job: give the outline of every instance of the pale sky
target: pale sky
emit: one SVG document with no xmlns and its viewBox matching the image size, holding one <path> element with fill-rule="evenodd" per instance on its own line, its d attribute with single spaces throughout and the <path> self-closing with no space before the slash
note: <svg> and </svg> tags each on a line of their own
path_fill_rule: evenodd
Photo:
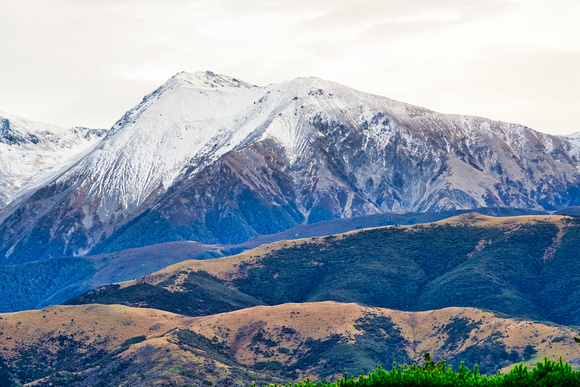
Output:
<svg viewBox="0 0 580 387">
<path fill-rule="evenodd" d="M 260 85 L 280 82 L 302 76 L 314 76 L 333 81 L 361 90 L 446 113 L 467 114 L 522 124 L 546 133 L 565 134 L 580 130 L 580 0 L 169 0 L 0 0 L 0 111 L 50 123 L 69 126 L 109 127 L 148 93 L 179 71 L 191 72 L 209 70 Z"/>
</svg>

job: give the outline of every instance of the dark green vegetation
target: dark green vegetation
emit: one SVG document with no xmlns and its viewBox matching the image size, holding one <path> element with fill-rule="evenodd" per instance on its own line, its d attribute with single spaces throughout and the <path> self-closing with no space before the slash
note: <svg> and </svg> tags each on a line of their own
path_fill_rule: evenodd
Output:
<svg viewBox="0 0 580 387">
<path fill-rule="evenodd" d="M 468 214 L 450 223 L 363 230 L 356 233 L 318 238 L 296 244 L 281 244 L 260 256 L 250 251 L 241 255 L 246 258 L 229 267 L 226 281 L 203 271 L 205 262 L 198 262 L 201 271 L 181 268 L 166 277 L 150 276 L 134 282 L 131 286 L 108 285 L 70 299 L 67 304 L 102 303 L 154 308 L 191 316 L 211 315 L 262 304 L 275 305 L 329 300 L 404 310 L 429 310 L 452 306 L 473 306 L 517 316 L 573 324 L 580 323 L 580 308 L 578 248 L 580 237 L 580 221 L 576 218 L 561 220 L 556 219 L 525 223 L 516 219 L 490 222 L 481 216 Z M 203 337 L 191 330 L 179 330 L 171 333 L 171 344 L 190 354 L 211 354 L 211 360 L 238 369 L 235 380 L 262 380 L 259 374 L 294 380 L 308 370 L 324 381 L 346 371 L 350 373 L 369 372 L 376 364 L 411 363 L 412 340 L 403 335 L 403 328 L 384 315 L 367 313 L 353 324 L 358 332 L 349 337 L 342 334 L 330 334 L 316 338 L 300 336 L 295 330 L 283 327 L 279 330 L 258 329 L 251 334 L 250 353 L 256 360 L 243 366 L 234 360 L 235 345 L 222 338 Z M 508 342 L 506 334 L 499 330 L 490 335 L 474 337 L 483 322 L 477 318 L 455 317 L 434 328 L 433 334 L 441 338 L 437 349 L 431 350 L 438 356 L 445 356 L 453 369 L 471 369 L 477 364 L 479 373 L 493 375 L 501 368 L 534 357 L 537 348 L 531 345 L 515 347 Z M 22 354 L 23 358 L 41 358 L 44 364 L 57 364 L 51 370 L 40 365 L 15 369 L 0 366 L 0 379 L 28 381 L 50 374 L 53 383 L 86 385 L 112 374 L 127 376 L 146 366 L 135 364 L 123 345 L 109 352 L 85 351 L 79 338 L 67 338 L 58 346 L 75 359 L 68 363 L 58 357 L 49 359 L 38 349 L 26 349 Z M 205 364 L 168 363 L 165 372 L 191 382 L 206 380 L 208 375 L 219 375 L 209 365 L 203 377 L 198 370 L 207 368 Z M 137 354 L 149 362 L 165 350 L 149 345 L 137 344 Z M 564 338 L 559 334 L 550 339 L 552 343 L 561 342 Z M 301 342 L 299 349 L 289 343 Z M 85 357 L 75 355 L 84 351 Z"/>
<path fill-rule="evenodd" d="M 0 355 L 0 386 L 3 386 L 10 387 L 15 385 L 15 380 L 12 375 L 9 368 L 8 367 L 5 363 L 2 357 Z"/>
<path fill-rule="evenodd" d="M 122 304 L 128 306 L 146 307 L 164 310 L 180 314 L 192 316 L 209 315 L 247 308 L 262 304 L 258 300 L 234 289 L 230 289 L 220 280 L 204 272 L 192 272 L 188 273 L 178 273 L 156 286 L 146 283 L 142 283 L 121 289 L 119 285 L 107 285 L 77 296 L 64 304 L 75 305 L 94 303 L 107 304 Z M 184 275 L 185 279 L 180 286 L 185 291 L 171 292 L 164 287 L 174 283 L 180 275 Z"/>
<path fill-rule="evenodd" d="M 438 220 L 465 212 L 456 210 L 433 213 L 383 214 L 347 219 L 337 219 L 330 221 L 297 226 L 285 231 L 275 234 L 257 236 L 251 240 L 238 245 L 208 245 L 192 242 L 183 242 L 189 234 L 182 236 L 167 236 L 168 231 L 163 229 L 163 223 L 156 222 L 146 223 L 151 227 L 160 229 L 145 231 L 138 228 L 131 232 L 134 223 L 130 222 L 119 237 L 113 236 L 105 241 L 102 249 L 95 248 L 93 252 L 123 250 L 113 253 L 70 258 L 54 258 L 23 263 L 15 262 L 9 256 L 0 267 L 0 312 L 10 312 L 28 309 L 35 309 L 65 301 L 81 293 L 102 285 L 135 279 L 175 263 L 190 259 L 208 259 L 236 254 L 259 245 L 285 239 L 293 239 L 334 234 L 362 228 L 399 224 L 407 225 Z M 479 210 L 483 213 L 499 216 L 506 216 L 539 213 L 538 211 L 488 208 Z M 243 210 L 257 222 L 265 215 L 258 209 L 247 208 Z M 276 231 L 256 226 L 262 232 L 267 233 Z M 180 241 L 148 246 L 152 244 L 170 240 Z M 147 239 L 144 235 L 155 234 L 157 239 Z M 38 257 L 34 251 L 26 257 Z M 138 248 L 129 248 L 136 246 L 147 246 Z"/>
<path fill-rule="evenodd" d="M 342 368 L 356 373 L 359 369 L 369 371 L 373 368 L 373 363 L 379 362 L 384 364 L 388 364 L 394 361 L 405 363 L 411 361 L 405 347 L 410 344 L 407 339 L 402 335 L 398 326 L 394 324 L 389 317 L 369 314 L 357 320 L 354 326 L 363 333 L 355 335 L 355 342 L 347 345 L 342 355 L 350 354 L 350 358 L 345 359 L 348 366 Z M 335 369 L 333 375 L 341 371 Z"/>
<path fill-rule="evenodd" d="M 409 343 L 389 317 L 369 314 L 358 320 L 354 327 L 362 332 L 354 336 L 355 342 L 348 342 L 341 337 L 332 337 L 326 340 L 311 340 L 305 344 L 310 346 L 309 351 L 299 357 L 296 363 L 292 364 L 293 371 L 287 375 L 295 378 L 297 371 L 321 366 L 320 378 L 327 379 L 332 375 L 346 371 L 351 372 L 357 372 L 361 370 L 370 371 L 378 361 L 386 364 L 396 361 L 403 363 L 411 361 L 405 348 Z"/>
<path fill-rule="evenodd" d="M 555 262 L 557 256 L 543 264 L 545 250 L 551 246 L 558 229 L 553 223 L 541 222 L 536 224 L 524 224 L 505 230 L 495 227 L 483 227 L 444 225 L 418 226 L 411 230 L 404 228 L 375 229 L 340 237 L 328 237 L 320 244 L 308 243 L 295 247 L 275 251 L 260 260 L 261 266 L 249 268 L 248 275 L 234 281 L 234 285 L 241 291 L 262 299 L 267 304 L 273 305 L 291 302 L 312 302 L 328 300 L 357 303 L 400 310 L 429 310 L 452 306 L 465 306 L 492 309 L 513 315 L 537 318 L 547 317 L 538 304 L 544 300 L 533 299 L 546 281 L 542 276 L 543 266 Z M 486 243 L 479 251 L 477 246 Z"/>
<path fill-rule="evenodd" d="M 64 259 L 54 259 L 46 261 L 32 262 L 20 265 L 0 266 L 0 311 L 12 312 L 27 308 L 31 309 L 45 305 L 52 300 L 53 303 L 59 303 L 82 291 L 86 291 L 87 287 L 81 284 L 96 272 L 95 268 L 87 259 L 62 258 Z"/>
<path fill-rule="evenodd" d="M 102 285 L 130 280 L 137 278 L 178 262 L 189 259 L 205 259 L 218 257 L 232 253 L 231 249 L 220 245 L 212 246 L 180 242 L 129 250 L 109 254 L 83 257 L 67 258 L 56 258 L 40 261 L 35 261 L 17 265 L 0 265 L 0 312 L 12 312 L 27 309 L 37 309 L 49 305 L 61 303 L 81 293 Z"/>
<path fill-rule="evenodd" d="M 502 341 L 504 334 L 498 331 L 495 332 L 483 340 L 468 346 L 461 351 L 457 352 L 456 350 L 469 339 L 470 333 L 481 325 L 482 321 L 475 321 L 465 318 L 455 317 L 446 325 L 438 329 L 438 334 L 447 334 L 448 338 L 439 349 L 440 352 L 451 351 L 455 354 L 448 359 L 448 364 L 456 368 L 463 364 L 468 367 L 472 368 L 477 365 L 480 373 L 485 374 L 492 374 L 496 372 L 500 369 L 515 363 L 521 360 L 528 360 L 536 351 L 533 346 L 527 346 L 521 354 L 513 349 L 510 353 L 506 350 L 506 346 Z"/>
<path fill-rule="evenodd" d="M 580 324 L 580 221 L 576 218 L 566 219 L 562 231 L 553 222 L 521 223 L 513 222 L 490 226 L 478 226 L 472 222 L 478 219 L 478 215 L 464 215 L 458 224 L 438 224 L 372 229 L 342 236 L 331 236 L 295 246 L 276 249 L 262 257 L 257 257 L 259 264 L 241 263 L 237 269 L 245 274 L 233 280 L 231 284 L 239 291 L 267 305 L 276 305 L 291 302 L 339 301 L 409 311 L 431 310 L 452 306 L 473 307 L 491 310 L 514 316 L 552 321 L 563 324 Z M 145 291 L 142 298 L 132 298 L 130 305 L 152 306 Z M 99 297 L 84 295 L 70 303 L 102 302 Z M 122 303 L 124 295 L 114 295 L 116 289 L 110 288 L 106 291 L 108 299 L 112 298 Z M 164 288 L 172 284 L 169 280 L 152 286 Z M 207 286 L 214 287 L 218 281 L 207 278 Z M 179 297 L 185 297 L 190 290 L 184 288 Z M 198 282 L 197 292 L 205 286 L 204 282 Z"/>
<path fill-rule="evenodd" d="M 367 375 L 361 374 L 359 378 L 349 377 L 347 372 L 343 378 L 333 383 L 312 382 L 308 381 L 285 385 L 289 387 L 383 387 L 393 386 L 402 387 L 406 386 L 437 387 L 451 386 L 482 387 L 572 387 L 580 386 L 580 371 L 574 371 L 568 363 L 558 362 L 545 358 L 543 362 L 539 362 L 530 370 L 521 364 L 516 366 L 507 374 L 488 377 L 479 373 L 476 365 L 471 369 L 462 363 L 455 372 L 451 366 L 447 367 L 446 362 L 440 362 L 436 364 L 430 360 L 429 354 L 425 354 L 426 361 L 424 366 L 414 364 L 409 367 L 394 364 L 392 371 L 385 371 L 381 367 Z"/>
<path fill-rule="evenodd" d="M 493 310 L 516 316 L 549 320 L 565 324 L 580 324 L 580 290 L 570 294 L 565 289 L 580 289 L 580 265 L 578 261 L 580 238 L 580 224 L 576 219 L 568 221 L 567 227 L 559 245 L 550 253 L 559 230 L 553 223 L 521 224 L 511 228 L 439 225 L 415 227 L 413 231 L 402 228 L 376 229 L 350 235 L 344 238 L 327 237 L 322 244 L 306 244 L 273 252 L 261 260 L 261 266 L 250 268 L 247 276 L 233 281 L 236 288 L 250 295 L 259 296 L 267 304 L 331 300 L 403 310 L 429 310 L 452 306 L 474 307 Z"/>
</svg>

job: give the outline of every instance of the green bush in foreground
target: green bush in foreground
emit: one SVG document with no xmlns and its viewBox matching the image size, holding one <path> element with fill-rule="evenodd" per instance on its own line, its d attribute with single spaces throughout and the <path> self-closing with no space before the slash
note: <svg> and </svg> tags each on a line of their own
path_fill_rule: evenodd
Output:
<svg viewBox="0 0 580 387">
<path fill-rule="evenodd" d="M 489 377 L 478 373 L 477 365 L 472 371 L 462 364 L 457 371 L 452 370 L 451 366 L 447 367 L 445 362 L 435 363 L 430 360 L 429 354 L 425 354 L 425 366 L 413 364 L 409 367 L 394 364 L 392 371 L 385 371 L 379 366 L 377 371 L 373 371 L 365 376 L 362 372 L 358 380 L 347 375 L 333 383 L 310 382 L 307 378 L 306 382 L 287 384 L 286 387 L 353 387 L 398 386 L 488 386 L 527 386 L 535 387 L 580 386 L 580 371 L 574 371 L 568 363 L 563 363 L 561 357 L 559 363 L 545 358 L 543 362 L 539 362 L 530 370 L 522 364 L 515 366 L 509 373 L 502 375 L 497 375 Z"/>
</svg>

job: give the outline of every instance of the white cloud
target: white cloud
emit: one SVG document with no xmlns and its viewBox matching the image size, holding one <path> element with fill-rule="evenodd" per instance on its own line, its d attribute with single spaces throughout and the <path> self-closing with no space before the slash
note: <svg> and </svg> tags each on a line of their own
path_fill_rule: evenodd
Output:
<svg viewBox="0 0 580 387">
<path fill-rule="evenodd" d="M 541 131 L 563 133 L 580 130 L 577 123 L 580 82 L 577 73 L 580 49 L 580 3 L 575 1 L 519 0 L 319 0 L 315 1 L 183 0 L 154 1 L 150 0 L 2 0 L 0 18 L 0 109 L 31 118 L 59 124 L 100 127 L 109 126 L 147 93 L 178 71 L 212 70 L 259 84 L 278 82 L 299 76 L 312 75 L 343 83 L 361 90 L 451 113 L 472 114 L 522 123 Z"/>
</svg>

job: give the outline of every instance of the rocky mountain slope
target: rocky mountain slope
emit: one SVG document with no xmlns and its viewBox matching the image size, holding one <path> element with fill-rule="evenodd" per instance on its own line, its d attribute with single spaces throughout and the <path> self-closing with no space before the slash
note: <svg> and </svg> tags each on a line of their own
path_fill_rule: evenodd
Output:
<svg viewBox="0 0 580 387">
<path fill-rule="evenodd" d="M 106 130 L 100 129 L 90 129 L 82 127 L 67 128 L 50 125 L 14 116 L 0 111 L 0 215 L 5 211 L 8 204 L 26 192 L 33 191 L 52 179 L 79 159 L 104 137 Z"/>
<path fill-rule="evenodd" d="M 484 308 L 516 317 L 547 320 L 563 324 L 580 324 L 580 306 L 577 292 L 580 275 L 578 264 L 578 245 L 580 238 L 580 224 L 577 218 L 551 215 L 504 218 L 487 217 L 475 213 L 463 215 L 434 223 L 411 226 L 395 226 L 356 231 L 339 235 L 275 242 L 234 256 L 200 261 L 186 261 L 133 281 L 101 287 L 71 299 L 68 304 L 103 303 L 155 308 L 193 316 L 217 313 L 241 308 L 233 301 L 225 301 L 220 295 L 235 290 L 246 295 L 251 302 L 273 305 L 288 303 L 329 301 L 350 302 L 379 307 L 413 311 L 428 310 L 454 306 Z"/>
<path fill-rule="evenodd" d="M 55 257 L 101 253 L 171 241 L 193 240 L 205 243 L 240 243 L 256 235 L 276 233 L 304 223 L 397 211 L 401 212 L 496 207 L 549 210 L 580 204 L 578 167 L 579 153 L 576 139 L 541 134 L 523 126 L 472 117 L 446 115 L 361 92 L 317 78 L 301 78 L 287 82 L 259 87 L 232 78 L 208 72 L 176 75 L 118 121 L 99 145 L 73 166 L 37 190 L 29 199 L 20 201 L 0 218 L 0 255 L 3 264 Z"/>
<path fill-rule="evenodd" d="M 462 359 L 469 365 L 479 363 L 481 372 L 493 373 L 500 367 L 523 361 L 529 363 L 545 356 L 552 358 L 560 355 L 575 366 L 580 360 L 580 351 L 573 339 L 575 331 L 570 328 L 498 317 L 491 313 L 469 308 L 452 308 L 423 312 L 405 312 L 330 302 L 291 304 L 270 307 L 262 306 L 213 316 L 190 318 L 153 309 L 139 309 L 115 305 L 55 306 L 38 311 L 0 314 L 0 373 L 6 386 L 17 380 L 39 386 L 147 385 L 165 384 L 176 385 L 200 384 L 225 385 L 283 382 L 308 376 L 315 379 L 325 379 L 342 375 L 346 371 L 356 375 L 362 370 L 367 371 L 381 364 L 388 369 L 393 362 L 420 362 L 424 352 L 430 352 L 435 360 L 446 358 L 455 368 Z"/>
</svg>

